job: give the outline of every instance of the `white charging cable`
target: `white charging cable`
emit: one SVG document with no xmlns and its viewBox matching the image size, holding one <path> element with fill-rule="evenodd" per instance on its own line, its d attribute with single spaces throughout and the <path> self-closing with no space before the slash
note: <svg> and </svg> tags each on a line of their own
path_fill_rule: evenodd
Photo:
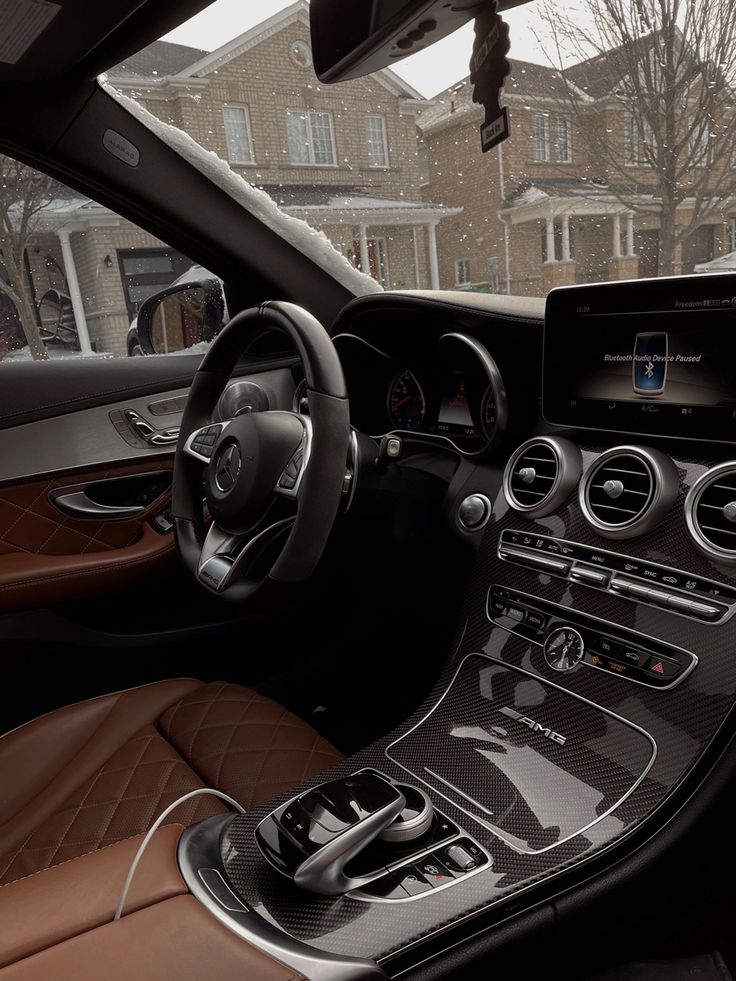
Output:
<svg viewBox="0 0 736 981">
<path fill-rule="evenodd" d="M 122 915 L 129 890 L 134 876 L 141 859 L 150 841 L 163 822 L 178 806 L 195 797 L 205 795 L 212 795 L 228 803 L 240 814 L 244 814 L 245 810 L 238 802 L 226 794 L 215 789 L 205 788 L 200 788 L 187 793 L 175 801 L 162 812 L 155 821 L 141 843 L 132 862 L 125 881 L 114 916 L 113 921 L 119 920 Z"/>
</svg>

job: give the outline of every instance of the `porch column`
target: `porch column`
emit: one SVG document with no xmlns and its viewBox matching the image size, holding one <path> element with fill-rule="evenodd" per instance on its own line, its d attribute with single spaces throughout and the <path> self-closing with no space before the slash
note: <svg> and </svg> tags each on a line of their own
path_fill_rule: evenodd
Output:
<svg viewBox="0 0 736 981">
<path fill-rule="evenodd" d="M 438 254 L 436 232 L 437 221 L 432 221 L 427 225 L 428 235 L 428 243 L 430 274 L 430 285 L 433 290 L 440 290 L 440 284 Z"/>
<path fill-rule="evenodd" d="M 546 219 L 546 248 L 547 262 L 556 262 L 555 233 L 554 224 L 554 220 L 551 216 Z"/>
<path fill-rule="evenodd" d="M 621 258 L 621 221 L 619 213 L 613 216 L 613 259 Z"/>
<path fill-rule="evenodd" d="M 632 257 L 635 255 L 634 236 L 633 214 L 629 213 L 626 217 L 626 253 L 627 257 Z"/>
<path fill-rule="evenodd" d="M 86 353 L 91 353 L 92 349 L 85 312 L 70 240 L 70 231 L 62 228 L 56 232 L 60 242 L 65 273 L 69 290 L 81 352 Z"/>
<path fill-rule="evenodd" d="M 562 261 L 567 262 L 571 261 L 570 232 L 570 219 L 569 215 L 564 215 L 562 219 Z"/>
<path fill-rule="evenodd" d="M 371 276 L 370 259 L 368 244 L 367 227 L 366 225 L 361 224 L 359 228 L 360 253 L 361 271 L 367 275 Z"/>
<path fill-rule="evenodd" d="M 419 241 L 420 229 L 418 226 L 414 226 L 412 231 L 413 243 L 413 253 L 416 287 L 417 289 L 421 288 L 421 274 L 419 260 Z"/>
</svg>

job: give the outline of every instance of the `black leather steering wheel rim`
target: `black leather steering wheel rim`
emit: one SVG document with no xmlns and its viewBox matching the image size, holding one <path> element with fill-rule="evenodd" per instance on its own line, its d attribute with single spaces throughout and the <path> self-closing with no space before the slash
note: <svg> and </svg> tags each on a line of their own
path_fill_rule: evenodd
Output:
<svg viewBox="0 0 736 981">
<path fill-rule="evenodd" d="M 178 551 L 185 566 L 209 592 L 243 604 L 259 592 L 307 580 L 320 560 L 340 505 L 350 438 L 349 406 L 343 372 L 336 350 L 324 327 L 304 309 L 289 302 L 273 301 L 244 311 L 233 317 L 208 349 L 192 382 L 182 420 L 175 456 L 172 495 L 172 514 Z M 214 590 L 199 576 L 199 564 L 207 531 L 202 500 L 202 464 L 185 450 L 192 434 L 211 423 L 218 402 L 256 326 L 268 326 L 283 331 L 290 337 L 301 357 L 306 381 L 311 429 L 310 453 L 299 484 L 294 523 L 284 546 L 264 580 L 253 580 L 235 577 L 223 590 Z M 218 446 L 214 447 L 212 462 L 216 459 Z"/>
</svg>

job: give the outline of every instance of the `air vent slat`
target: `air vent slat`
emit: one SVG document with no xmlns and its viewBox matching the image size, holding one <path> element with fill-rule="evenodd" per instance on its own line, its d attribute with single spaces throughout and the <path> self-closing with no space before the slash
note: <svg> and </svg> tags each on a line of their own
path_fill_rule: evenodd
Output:
<svg viewBox="0 0 736 981">
<path fill-rule="evenodd" d="M 606 537 L 618 539 L 633 538 L 655 527 L 658 520 L 665 515 L 675 501 L 679 486 L 679 476 L 673 461 L 659 450 L 622 446 L 605 451 L 594 462 L 586 474 L 580 489 L 580 500 L 585 517 L 598 532 Z"/>
<path fill-rule="evenodd" d="M 581 467 L 580 450 L 567 440 L 550 437 L 536 437 L 519 447 L 508 462 L 504 475 L 504 492 L 507 500 L 512 507 L 532 515 L 549 514 L 560 500 L 565 498 L 579 478 Z"/>
<path fill-rule="evenodd" d="M 685 503 L 685 514 L 688 528 L 695 542 L 702 551 L 725 562 L 736 562 L 736 462 L 730 462 L 715 467 L 703 474 L 690 490 Z"/>
</svg>

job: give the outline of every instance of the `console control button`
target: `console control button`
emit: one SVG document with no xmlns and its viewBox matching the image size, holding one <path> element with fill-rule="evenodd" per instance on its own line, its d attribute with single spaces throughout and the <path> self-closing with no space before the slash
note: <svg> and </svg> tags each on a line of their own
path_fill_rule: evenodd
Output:
<svg viewBox="0 0 736 981">
<path fill-rule="evenodd" d="M 457 877 L 468 873 L 486 862 L 486 857 L 479 847 L 468 839 L 460 839 L 459 841 L 436 853 L 444 865 Z"/>
<path fill-rule="evenodd" d="M 539 632 L 544 631 L 547 625 L 547 619 L 545 615 L 537 611 L 527 610 L 525 624 Z"/>
<path fill-rule="evenodd" d="M 501 557 L 527 565 L 540 571 L 562 576 L 567 576 L 571 565 L 569 561 L 558 559 L 545 555 L 530 553 L 517 549 L 509 548 L 502 544 L 499 553 Z"/>
<path fill-rule="evenodd" d="M 572 569 L 569 577 L 575 581 L 599 588 L 605 588 L 608 584 L 611 574 L 583 566 L 577 566 Z"/>
<path fill-rule="evenodd" d="M 442 885 L 454 879 L 454 877 L 447 867 L 440 860 L 436 854 L 427 857 L 416 864 L 416 867 L 424 878 L 434 888 Z"/>
<path fill-rule="evenodd" d="M 410 866 L 403 871 L 403 877 L 401 880 L 401 885 L 408 895 L 415 896 L 430 891 L 433 887 L 417 867 Z"/>
</svg>

